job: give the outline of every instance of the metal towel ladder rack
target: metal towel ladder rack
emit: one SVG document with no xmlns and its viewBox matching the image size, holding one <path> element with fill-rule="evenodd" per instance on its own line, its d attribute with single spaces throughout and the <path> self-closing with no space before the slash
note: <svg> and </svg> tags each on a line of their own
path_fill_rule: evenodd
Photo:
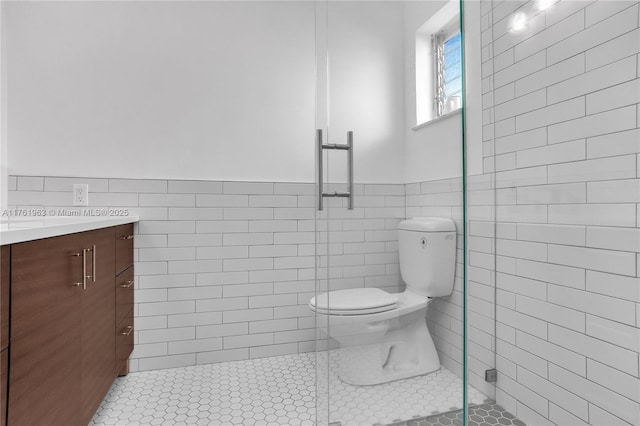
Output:
<svg viewBox="0 0 640 426">
<path fill-rule="evenodd" d="M 353 131 L 347 131 L 347 144 L 323 144 L 323 133 L 322 129 L 316 129 L 316 139 L 318 163 L 318 210 L 323 211 L 323 198 L 328 197 L 348 198 L 348 209 L 353 211 L 354 205 L 353 168 Z M 346 150 L 348 155 L 347 159 L 348 175 L 348 185 L 347 192 L 340 192 L 336 191 L 328 193 L 323 191 L 323 150 Z"/>
</svg>

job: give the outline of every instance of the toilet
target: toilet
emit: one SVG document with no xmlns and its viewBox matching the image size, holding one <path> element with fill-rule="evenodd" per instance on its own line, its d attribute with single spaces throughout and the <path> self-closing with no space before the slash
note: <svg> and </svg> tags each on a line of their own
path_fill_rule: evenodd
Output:
<svg viewBox="0 0 640 426">
<path fill-rule="evenodd" d="M 426 324 L 426 314 L 430 302 L 433 298 L 451 295 L 454 286 L 456 251 L 456 230 L 454 222 L 449 218 L 421 217 L 400 222 L 398 229 L 400 271 L 407 288 L 402 293 L 392 294 L 377 288 L 360 288 L 332 291 L 314 296 L 308 305 L 319 317 L 318 323 L 321 331 L 338 342 L 337 361 L 335 365 L 338 375 L 343 382 L 354 385 L 373 385 L 430 373 L 441 368 L 438 355 Z"/>
</svg>

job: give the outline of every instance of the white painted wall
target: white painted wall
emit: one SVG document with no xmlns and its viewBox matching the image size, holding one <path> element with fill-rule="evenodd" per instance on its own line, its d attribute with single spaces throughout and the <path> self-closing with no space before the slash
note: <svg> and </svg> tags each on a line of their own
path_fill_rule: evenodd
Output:
<svg viewBox="0 0 640 426">
<path fill-rule="evenodd" d="M 313 2 L 57 2 L 46 3 L 16 2 L 7 5 L 8 61 L 8 138 L 10 174 L 27 175 L 287 181 L 314 181 L 315 33 Z M 402 20 L 401 5 L 383 2 L 344 3 L 329 25 L 336 24 L 332 42 L 332 54 L 337 58 L 331 84 L 349 91 L 349 99 L 335 95 L 333 107 L 344 119 L 344 127 L 357 131 L 356 180 L 360 182 L 403 182 L 402 129 Z M 343 138 L 342 123 L 332 132 Z M 349 60 L 348 67 L 341 63 L 342 57 Z"/>
<path fill-rule="evenodd" d="M 0 2 L 0 210 L 4 210 L 8 205 L 8 151 L 6 133 L 6 114 L 7 110 L 6 105 L 6 70 L 5 43 L 6 39 L 5 34 L 6 25 L 4 24 L 5 14 L 4 15 L 5 2 Z"/>
<path fill-rule="evenodd" d="M 50 3 L 14 3 L 7 5 L 8 39 L 10 174 L 140 177 L 213 178 L 232 180 L 312 180 L 313 155 L 314 59 L 313 3 L 303 2 L 54 2 Z"/>
<path fill-rule="evenodd" d="M 479 1 L 464 1 L 463 27 L 465 34 L 465 65 L 466 113 L 465 118 L 467 169 L 467 176 L 483 174 L 482 112 L 482 95 L 481 56 L 482 52 L 481 39 L 481 10 Z"/>
<path fill-rule="evenodd" d="M 417 182 L 462 176 L 461 158 L 462 152 L 461 146 L 462 136 L 461 126 L 462 120 L 461 115 L 455 115 L 433 122 L 426 126 L 415 130 L 416 120 L 415 31 L 448 2 L 446 1 L 431 1 L 429 2 L 406 2 L 404 14 L 405 62 L 405 176 L 406 182 Z M 482 174 L 481 80 L 480 73 L 466 72 L 467 104 L 467 174 Z M 480 68 L 480 11 L 478 2 L 465 2 L 465 58 L 467 70 Z"/>
<path fill-rule="evenodd" d="M 375 1 L 370 2 L 352 1 L 328 2 L 327 14 L 329 65 L 328 85 L 329 107 L 328 119 L 329 139 L 330 143 L 346 143 L 346 131 L 354 130 L 355 182 L 375 182 L 404 183 L 404 140 L 404 104 L 403 81 L 404 77 L 403 54 L 403 2 Z M 333 182 L 342 182 L 346 180 L 346 156 L 344 152 L 331 152 L 328 179 Z"/>
</svg>

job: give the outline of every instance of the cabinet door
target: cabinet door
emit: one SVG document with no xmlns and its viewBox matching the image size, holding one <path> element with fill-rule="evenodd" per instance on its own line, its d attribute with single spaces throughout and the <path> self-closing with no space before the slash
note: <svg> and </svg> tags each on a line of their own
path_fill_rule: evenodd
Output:
<svg viewBox="0 0 640 426">
<path fill-rule="evenodd" d="M 0 325 L 0 350 L 3 350 L 7 348 L 9 343 L 9 312 L 10 290 L 10 246 L 1 246 L 0 249 Z"/>
<path fill-rule="evenodd" d="M 80 370 L 82 365 L 82 330 L 81 299 L 87 291 L 73 283 L 82 282 L 82 256 L 73 256 L 88 245 L 85 234 L 73 234 L 65 236 L 16 244 L 12 246 L 11 291 L 11 333 L 8 423 L 12 425 L 24 425 L 71 426 L 81 424 Z"/>
<path fill-rule="evenodd" d="M 8 356 L 9 350 L 5 349 L 0 352 L 0 426 L 6 426 L 7 406 L 8 377 Z"/>
<path fill-rule="evenodd" d="M 10 246 L 0 246 L 0 340 L 1 344 L 0 361 L 0 426 L 6 425 L 7 405 L 8 355 L 8 346 L 9 316 L 10 262 Z"/>
<path fill-rule="evenodd" d="M 81 326 L 82 332 L 82 370 L 81 385 L 82 415 L 83 423 L 88 423 L 112 384 L 115 377 L 115 337 L 114 333 L 115 315 L 115 245 L 114 228 L 106 228 L 86 233 L 91 243 L 91 247 L 95 246 L 95 252 L 91 252 L 91 258 L 88 262 L 90 275 L 96 274 L 96 281 L 89 280 L 86 291 L 82 292 L 81 306 L 82 318 Z"/>
</svg>

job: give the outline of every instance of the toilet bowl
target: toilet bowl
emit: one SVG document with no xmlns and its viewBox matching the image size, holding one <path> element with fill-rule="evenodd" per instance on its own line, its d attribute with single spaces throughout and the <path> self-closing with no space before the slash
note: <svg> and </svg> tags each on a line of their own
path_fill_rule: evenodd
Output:
<svg viewBox="0 0 640 426">
<path fill-rule="evenodd" d="M 329 312 L 318 309 L 316 298 L 311 299 L 310 307 L 318 315 L 326 316 L 328 321 L 320 320 L 320 331 L 336 340 L 340 346 L 336 366 L 338 375 L 342 381 L 354 385 L 372 385 L 428 373 L 439 369 L 439 359 L 425 321 L 429 299 L 408 290 L 398 294 L 390 294 L 375 288 L 362 288 L 330 292 L 328 299 L 344 300 L 353 297 L 357 294 L 356 290 L 362 291 L 359 298 L 351 299 L 355 302 L 352 311 L 358 310 L 359 302 L 367 299 L 367 292 L 375 290 L 386 294 L 397 301 L 391 309 L 381 307 L 379 312 L 346 313 L 329 309 Z M 342 305 L 348 307 L 347 302 Z"/>
<path fill-rule="evenodd" d="M 451 220 L 440 218 L 416 218 L 399 223 L 400 263 L 401 274 L 407 286 L 403 293 L 389 293 L 377 288 L 361 288 L 333 291 L 317 295 L 310 300 L 309 306 L 316 315 L 324 317 L 318 322 L 320 331 L 339 342 L 336 367 L 338 375 L 343 382 L 355 385 L 373 385 L 425 374 L 438 370 L 440 366 L 438 355 L 426 324 L 426 315 L 429 304 L 433 298 L 452 294 L 455 270 L 455 225 Z"/>
</svg>

